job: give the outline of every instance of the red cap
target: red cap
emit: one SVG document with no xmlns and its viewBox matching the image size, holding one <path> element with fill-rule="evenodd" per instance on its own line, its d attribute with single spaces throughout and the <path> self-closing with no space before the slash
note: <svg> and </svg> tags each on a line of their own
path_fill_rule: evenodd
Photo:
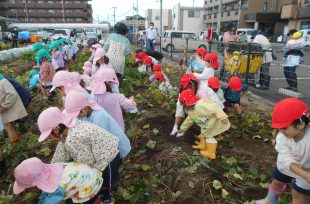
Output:
<svg viewBox="0 0 310 204">
<path fill-rule="evenodd" d="M 300 100 L 296 98 L 287 98 L 283 100 L 282 100 L 275 105 L 272 114 L 272 127 L 280 129 L 281 128 L 286 128 L 296 120 L 300 118 L 304 115 L 305 115 L 309 114 L 307 104 Z"/>
<path fill-rule="evenodd" d="M 183 88 L 186 88 L 187 87 L 189 82 L 190 82 L 190 80 L 198 81 L 198 79 L 192 74 L 184 74 L 180 80 L 180 82 Z"/>
<path fill-rule="evenodd" d="M 218 78 L 216 77 L 212 77 L 208 79 L 208 83 L 209 87 L 213 88 L 211 89 L 216 89 L 220 88 L 220 82 Z"/>
<path fill-rule="evenodd" d="M 143 52 L 139 52 L 137 58 L 138 58 L 138 62 L 141 63 L 143 63 L 144 59 L 149 56 L 147 54 Z"/>
<path fill-rule="evenodd" d="M 242 90 L 242 82 L 240 78 L 236 76 L 230 78 L 228 83 L 227 86 L 228 87 L 230 87 L 234 92 L 238 92 Z"/>
<path fill-rule="evenodd" d="M 148 58 L 147 56 L 144 60 L 144 64 L 147 65 L 153 64 L 152 63 L 152 58 L 148 56 Z"/>
<path fill-rule="evenodd" d="M 160 79 L 164 82 L 166 82 L 166 80 L 163 74 L 164 73 L 158 72 L 154 74 L 154 79 Z"/>
<path fill-rule="evenodd" d="M 201 47 L 202 48 L 198 48 L 196 51 L 196 53 L 202 55 L 204 57 L 205 56 L 207 52 L 206 49 Z"/>
<path fill-rule="evenodd" d="M 214 69 L 218 69 L 219 65 L 218 60 L 218 56 L 214 53 L 208 53 L 204 58 L 205 61 L 211 61 L 212 66 Z"/>
<path fill-rule="evenodd" d="M 186 105 L 186 106 L 190 106 L 194 105 L 198 100 L 199 102 L 199 98 L 197 97 L 196 96 L 193 90 L 191 89 L 187 89 L 183 91 L 182 91 L 179 97 L 179 100 L 182 105 L 184 101 Z"/>
<path fill-rule="evenodd" d="M 155 64 L 153 67 L 153 71 L 160 71 L 161 69 L 161 65 L 159 64 Z"/>
</svg>

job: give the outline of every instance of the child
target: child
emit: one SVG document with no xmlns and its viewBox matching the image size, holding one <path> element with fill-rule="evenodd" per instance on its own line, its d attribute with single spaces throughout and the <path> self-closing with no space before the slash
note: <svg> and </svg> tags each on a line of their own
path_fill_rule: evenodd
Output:
<svg viewBox="0 0 310 204">
<path fill-rule="evenodd" d="M 204 99 L 200 99 L 196 97 L 194 92 L 192 89 L 188 89 L 181 92 L 179 99 L 181 105 L 182 104 L 184 108 L 188 109 L 188 116 L 182 124 L 178 133 L 177 137 L 183 136 L 186 131 L 195 123 L 201 128 L 201 133 L 199 137 L 200 138 L 200 142 L 197 146 L 193 146 L 194 149 L 200 149 L 200 154 L 202 157 L 206 157 L 210 159 L 215 159 L 216 157 L 215 152 L 216 154 L 217 142 L 214 136 L 222 133 L 226 131 L 230 128 L 230 124 L 227 116 L 220 107 L 213 103 L 209 101 Z"/>
<path fill-rule="evenodd" d="M 53 96 L 53 94 L 51 94 L 49 90 L 51 89 L 52 85 L 52 81 L 55 74 L 55 71 L 53 66 L 51 62 L 51 58 L 47 51 L 48 50 L 42 49 L 40 50 L 39 50 L 36 56 L 36 60 L 38 60 L 42 61 L 42 64 L 40 66 L 40 84 L 38 84 L 37 88 L 42 92 L 44 96 L 49 97 Z"/>
<path fill-rule="evenodd" d="M 150 76 L 149 79 L 151 82 L 154 80 L 154 75 L 159 72 L 161 72 L 163 74 L 166 81 L 167 82 L 170 84 L 169 78 L 162 72 L 161 65 L 159 64 L 155 64 L 153 67 L 153 75 Z"/>
<path fill-rule="evenodd" d="M 14 194 L 21 194 L 26 188 L 36 187 L 43 191 L 39 199 L 39 203 L 60 203 L 64 200 L 71 199 L 74 203 L 93 204 L 98 199 L 100 190 L 103 182 L 102 173 L 97 168 L 92 168 L 86 164 L 70 162 L 68 163 L 63 163 L 45 164 L 38 158 L 34 157 L 25 160 L 16 167 L 14 171 L 15 180 L 13 188 Z"/>
<path fill-rule="evenodd" d="M 107 82 L 112 89 L 112 92 L 115 93 L 120 93 L 119 90 L 119 84 L 116 73 L 115 73 L 114 69 L 100 69 L 100 70 L 96 72 L 96 73 L 93 77 L 93 79 L 88 88 L 90 90 L 92 90 L 92 93 L 95 94 L 104 92 L 106 89 L 106 87 L 104 83 L 101 82 Z"/>
<path fill-rule="evenodd" d="M 125 126 L 123 118 L 122 109 L 123 108 L 132 112 L 136 112 L 137 110 L 136 104 L 133 97 L 127 98 L 122 94 L 117 93 L 113 93 L 112 89 L 114 84 L 117 82 L 117 78 L 116 78 L 109 82 L 107 79 L 105 79 L 104 75 L 98 74 L 94 79 L 91 86 L 87 88 L 92 91 L 91 95 L 92 95 L 95 101 L 102 107 L 116 120 L 120 127 L 124 130 Z"/>
<path fill-rule="evenodd" d="M 203 99 L 207 99 L 216 104 L 223 110 L 224 106 L 218 98 L 217 96 L 211 88 L 207 87 L 201 88 L 203 87 L 199 86 L 198 79 L 192 74 L 184 74 L 180 81 L 181 85 L 179 91 L 180 94 L 183 90 L 190 89 L 192 89 L 198 98 Z M 178 132 L 178 128 L 182 121 L 182 120 L 185 116 L 185 111 L 183 107 L 179 102 L 179 100 L 178 100 L 176 105 L 175 122 L 172 132 L 169 134 L 172 136 L 176 135 Z"/>
<path fill-rule="evenodd" d="M 158 63 L 155 59 L 149 56 L 145 58 L 143 63 L 144 63 L 146 70 L 147 73 L 150 73 L 153 68 L 154 65 Z"/>
<path fill-rule="evenodd" d="M 27 114 L 26 110 L 18 94 L 12 84 L 6 79 L 4 77 L 1 73 L 0 75 L 0 110 L 1 124 L 3 123 L 6 130 L 8 134 L 10 142 L 13 143 L 17 143 L 19 139 L 19 137 L 16 132 L 15 129 L 14 121 L 15 121 L 22 118 L 26 116 Z M 0 174 L 4 173 L 6 168 L 5 165 L 4 159 L 2 155 L 2 151 L 0 151 Z"/>
<path fill-rule="evenodd" d="M 237 114 L 238 119 L 241 120 L 242 120 L 242 113 L 240 101 L 241 97 L 248 89 L 248 85 L 244 84 L 242 84 L 242 82 L 240 78 L 236 76 L 233 77 L 232 76 L 226 86 L 227 87 L 222 87 L 223 93 L 224 91 L 225 104 L 224 104 L 226 108 L 228 108 L 233 107 L 235 110 Z"/>
<path fill-rule="evenodd" d="M 66 64 L 70 64 L 72 60 L 72 56 L 71 47 L 72 43 L 71 41 L 67 39 L 68 40 L 66 40 L 63 42 L 62 51 L 64 61 Z"/>
<path fill-rule="evenodd" d="M 198 64 L 200 64 L 200 66 L 204 67 L 205 65 L 204 59 L 207 53 L 207 52 L 205 48 L 198 48 L 195 53 L 195 59 Z"/>
<path fill-rule="evenodd" d="M 136 61 L 138 64 L 138 71 L 141 72 L 146 72 L 146 64 L 145 66 L 144 61 L 148 56 L 147 54 L 143 52 L 139 52 L 137 55 Z"/>
<path fill-rule="evenodd" d="M 111 64 L 109 64 L 109 58 L 107 57 L 105 52 L 103 48 L 98 48 L 95 53 L 94 55 L 92 71 L 92 76 L 95 75 L 95 74 L 99 69 L 112 68 Z"/>
<path fill-rule="evenodd" d="M 199 80 L 200 87 L 201 85 L 204 89 L 204 87 L 208 87 L 208 79 L 214 76 L 214 67 L 218 66 L 218 63 L 216 59 L 213 54 L 210 53 L 206 55 L 204 59 L 205 61 L 206 66 L 205 66 L 203 71 L 200 75 L 200 73 L 194 73 L 194 77 L 195 75 Z"/>
<path fill-rule="evenodd" d="M 75 60 L 76 55 L 79 50 L 78 45 L 77 47 L 77 42 L 75 40 L 71 40 L 72 42 L 71 48 L 72 56 L 72 60 Z"/>
<path fill-rule="evenodd" d="M 35 89 L 38 83 L 40 83 L 40 76 L 38 71 L 33 69 L 28 72 L 30 78 L 29 81 L 28 86 L 30 90 L 31 90 Z"/>
<path fill-rule="evenodd" d="M 92 167 L 96 168 L 102 172 L 111 169 L 110 164 L 116 157 L 119 157 L 118 145 L 119 139 L 107 131 L 95 125 L 85 121 L 75 120 L 67 121 L 65 117 L 66 115 L 59 109 L 54 106 L 43 111 L 38 118 L 38 124 L 41 134 L 38 140 L 40 142 L 48 138 L 54 140 L 59 141 L 52 159 L 51 163 L 56 163 L 73 161 L 87 164 Z M 104 196 L 108 192 L 103 192 Z M 111 198 L 107 203 L 110 202 Z"/>
<path fill-rule="evenodd" d="M 300 100 L 295 98 L 286 98 L 275 105 L 272 114 L 272 127 L 280 130 L 276 138 L 276 144 L 275 148 L 278 152 L 277 163 L 272 174 L 273 180 L 269 187 L 268 195 L 265 199 L 256 201 L 255 204 L 274 204 L 278 203 L 278 198 L 283 194 L 286 189 L 286 184 L 293 182 L 292 189 L 292 203 L 301 204 L 307 204 L 305 197 L 310 195 L 310 155 L 309 157 L 310 141 L 309 114 L 307 104 Z"/>
<path fill-rule="evenodd" d="M 224 105 L 225 101 L 223 90 L 219 87 L 221 87 L 219 79 L 216 77 L 211 77 L 210 79 L 209 77 L 208 83 L 209 87 L 214 91 L 220 100 Z"/>
<path fill-rule="evenodd" d="M 159 90 L 163 93 L 170 93 L 174 90 L 173 89 L 170 83 L 168 83 L 170 82 L 166 80 L 164 74 L 160 72 L 158 72 L 154 74 L 154 80 L 158 80 L 160 84 L 158 88 L 159 88 Z"/>
<path fill-rule="evenodd" d="M 64 65 L 64 61 L 62 53 L 60 52 L 61 48 L 60 44 L 59 44 L 55 42 L 53 44 L 52 57 L 55 61 L 57 63 L 58 67 L 55 71 L 57 72 L 65 69 Z"/>
</svg>

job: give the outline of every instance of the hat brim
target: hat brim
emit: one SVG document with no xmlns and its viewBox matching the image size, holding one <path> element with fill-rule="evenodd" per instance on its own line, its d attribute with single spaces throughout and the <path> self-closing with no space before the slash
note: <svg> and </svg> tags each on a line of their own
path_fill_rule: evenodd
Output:
<svg viewBox="0 0 310 204">
<path fill-rule="evenodd" d="M 39 137 L 38 142 L 41 142 L 48 138 L 52 131 L 52 128 L 51 128 L 49 129 L 48 129 L 41 133 Z"/>
<path fill-rule="evenodd" d="M 77 118 L 80 112 L 81 111 L 77 111 L 69 113 L 65 110 L 63 110 L 63 112 L 65 116 L 64 122 L 66 126 L 71 127 L 75 126 L 76 122 L 76 118 Z"/>
<path fill-rule="evenodd" d="M 210 85 L 209 84 L 210 88 L 215 89 L 219 89 L 220 87 L 220 85 Z"/>
<path fill-rule="evenodd" d="M 25 187 L 22 186 L 17 183 L 17 181 L 15 181 L 13 186 L 13 190 L 14 194 L 17 194 L 15 195 L 19 194 L 25 190 Z"/>
<path fill-rule="evenodd" d="M 277 123 L 272 123 L 272 128 L 277 129 L 285 128 L 289 126 L 293 121 L 289 121 L 285 122 Z"/>
<path fill-rule="evenodd" d="M 45 169 L 49 169 L 50 170 L 50 174 L 46 179 L 39 182 L 36 186 L 43 191 L 48 193 L 52 193 L 56 191 L 59 185 L 60 184 L 64 169 L 63 164 L 57 163 L 53 164 L 45 164 Z"/>
</svg>

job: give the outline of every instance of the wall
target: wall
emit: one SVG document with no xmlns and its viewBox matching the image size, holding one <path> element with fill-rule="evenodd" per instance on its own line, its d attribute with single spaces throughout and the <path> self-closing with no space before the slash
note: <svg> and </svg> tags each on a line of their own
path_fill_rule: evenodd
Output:
<svg viewBox="0 0 310 204">
<path fill-rule="evenodd" d="M 204 12 L 202 9 L 200 11 L 198 10 L 200 14 L 199 17 L 195 18 L 191 17 L 188 17 L 188 11 L 190 10 L 184 10 L 183 13 L 183 23 L 182 30 L 186 31 L 190 31 L 193 32 L 198 36 L 201 30 L 204 30 L 203 18 Z M 196 9 L 195 11 L 197 11 Z"/>
<path fill-rule="evenodd" d="M 146 13 L 145 28 L 147 28 L 149 27 L 149 23 L 152 22 L 154 23 L 154 27 L 159 31 L 160 23 L 160 9 L 149 9 L 145 11 L 147 12 Z M 165 29 L 164 29 L 166 26 L 167 30 L 171 30 L 172 28 L 172 13 L 171 15 L 172 11 L 171 9 L 163 9 L 162 14 L 162 28 L 163 32 Z"/>
</svg>

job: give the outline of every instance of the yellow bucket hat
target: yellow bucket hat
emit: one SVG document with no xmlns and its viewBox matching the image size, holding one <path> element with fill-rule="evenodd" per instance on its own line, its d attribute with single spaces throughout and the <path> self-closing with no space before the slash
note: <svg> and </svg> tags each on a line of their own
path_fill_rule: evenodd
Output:
<svg viewBox="0 0 310 204">
<path fill-rule="evenodd" d="M 240 57 L 238 55 L 234 55 L 233 58 L 234 61 L 238 61 Z"/>
<path fill-rule="evenodd" d="M 234 55 L 240 56 L 240 52 L 238 51 L 234 51 L 233 54 Z"/>
<path fill-rule="evenodd" d="M 302 32 L 295 32 L 292 37 L 293 39 L 297 39 L 301 37 L 302 37 Z"/>
</svg>

